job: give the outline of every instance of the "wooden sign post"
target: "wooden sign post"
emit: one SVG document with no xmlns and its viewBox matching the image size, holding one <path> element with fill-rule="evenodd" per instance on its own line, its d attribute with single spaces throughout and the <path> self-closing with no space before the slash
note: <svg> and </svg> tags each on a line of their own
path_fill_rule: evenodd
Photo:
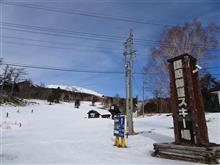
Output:
<svg viewBox="0 0 220 165">
<path fill-rule="evenodd" d="M 220 149 L 219 145 L 213 143 L 209 143 L 208 134 L 205 117 L 203 102 L 198 74 L 199 68 L 196 62 L 197 60 L 189 54 L 184 54 L 168 60 L 169 73 L 170 77 L 170 90 L 172 102 L 172 108 L 174 128 L 175 143 L 155 143 L 153 156 L 166 158 L 208 163 L 217 163 L 220 156 Z"/>
<path fill-rule="evenodd" d="M 172 107 L 174 125 L 175 141 L 176 144 L 194 144 L 198 146 L 208 146 L 209 144 L 208 135 L 205 117 L 204 110 L 203 102 L 198 74 L 198 69 L 196 65 L 196 59 L 191 56 L 187 54 L 182 55 L 168 60 L 169 64 L 170 82 L 171 91 Z"/>
</svg>

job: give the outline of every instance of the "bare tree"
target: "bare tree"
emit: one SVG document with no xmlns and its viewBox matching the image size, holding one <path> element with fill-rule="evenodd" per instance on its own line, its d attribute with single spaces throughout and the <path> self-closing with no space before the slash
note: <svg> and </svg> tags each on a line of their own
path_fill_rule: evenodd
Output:
<svg viewBox="0 0 220 165">
<path fill-rule="evenodd" d="M 3 68 L 3 73 L 2 73 L 0 81 L 1 85 L 1 92 L 3 92 L 3 90 L 5 82 L 9 82 L 11 79 L 11 77 L 9 75 L 9 69 L 10 69 L 9 65 L 6 65 L 4 69 Z"/>
<path fill-rule="evenodd" d="M 195 20 L 191 22 L 187 22 L 182 26 L 176 26 L 165 29 L 161 36 L 157 46 L 151 48 L 151 53 L 149 57 L 149 61 L 144 69 L 147 76 L 146 78 L 151 82 L 152 86 L 151 88 L 158 91 L 161 87 L 157 85 L 159 79 L 165 89 L 163 91 L 168 94 L 168 81 L 169 83 L 168 74 L 168 70 L 167 59 L 186 53 L 187 53 L 197 58 L 199 62 L 204 61 L 206 62 L 215 57 L 208 53 L 210 50 L 214 50 L 218 44 L 218 39 L 216 35 L 220 28 L 215 25 L 211 23 L 204 27 L 199 20 Z M 149 74 L 153 72 L 155 74 Z"/>
<path fill-rule="evenodd" d="M 10 68 L 13 70 L 12 75 L 12 80 L 11 95 L 15 94 L 14 93 L 14 88 L 15 84 L 21 80 L 26 74 L 27 76 L 27 74 L 24 69 L 25 68 Z"/>
<path fill-rule="evenodd" d="M 0 78 L 1 90 L 2 93 L 3 91 L 5 86 L 10 86 L 11 90 L 9 90 L 11 95 L 13 95 L 14 91 L 14 87 L 17 82 L 20 81 L 23 76 L 27 74 L 26 73 L 23 68 L 18 68 L 12 67 L 8 65 L 6 65 Z"/>
</svg>

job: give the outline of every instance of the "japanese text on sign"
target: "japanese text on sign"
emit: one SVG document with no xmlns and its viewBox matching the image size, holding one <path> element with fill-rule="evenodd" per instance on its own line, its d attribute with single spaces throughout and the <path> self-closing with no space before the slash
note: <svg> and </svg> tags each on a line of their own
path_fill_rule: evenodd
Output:
<svg viewBox="0 0 220 165">
<path fill-rule="evenodd" d="M 114 136 L 124 137 L 125 133 L 125 116 L 119 116 L 121 115 L 117 116 L 116 116 L 114 120 Z"/>
<path fill-rule="evenodd" d="M 188 115 L 188 111 L 186 107 L 187 107 L 185 91 L 185 87 L 183 73 L 183 65 L 182 60 L 176 60 L 178 61 L 174 61 L 173 65 L 174 69 L 175 84 L 177 93 L 178 102 L 178 115 L 182 117 L 183 129 L 181 130 L 181 134 L 183 139 L 189 140 L 191 139 L 190 132 L 187 128 L 186 122 L 186 118 Z"/>
</svg>

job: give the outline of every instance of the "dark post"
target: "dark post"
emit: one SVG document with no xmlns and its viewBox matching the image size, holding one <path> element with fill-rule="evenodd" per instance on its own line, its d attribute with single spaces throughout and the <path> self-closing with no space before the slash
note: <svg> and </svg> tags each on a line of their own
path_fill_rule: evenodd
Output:
<svg viewBox="0 0 220 165">
<path fill-rule="evenodd" d="M 194 144 L 198 146 L 208 146 L 209 142 L 207 129 L 204 111 L 203 101 L 201 92 L 199 79 L 198 74 L 198 69 L 196 66 L 196 62 L 197 60 L 193 57 L 187 54 L 184 54 L 168 60 L 169 64 L 170 84 L 171 89 L 172 107 L 174 125 L 175 143 L 178 144 Z"/>
</svg>

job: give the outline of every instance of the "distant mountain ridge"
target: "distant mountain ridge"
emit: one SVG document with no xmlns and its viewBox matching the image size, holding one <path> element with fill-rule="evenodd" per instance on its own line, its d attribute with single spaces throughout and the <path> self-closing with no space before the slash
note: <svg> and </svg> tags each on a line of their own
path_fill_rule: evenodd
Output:
<svg viewBox="0 0 220 165">
<path fill-rule="evenodd" d="M 60 85 L 46 85 L 46 88 L 53 88 L 55 89 L 59 87 L 60 89 L 73 92 L 83 93 L 90 94 L 101 97 L 104 95 L 93 90 L 88 89 L 76 86 Z"/>
</svg>

